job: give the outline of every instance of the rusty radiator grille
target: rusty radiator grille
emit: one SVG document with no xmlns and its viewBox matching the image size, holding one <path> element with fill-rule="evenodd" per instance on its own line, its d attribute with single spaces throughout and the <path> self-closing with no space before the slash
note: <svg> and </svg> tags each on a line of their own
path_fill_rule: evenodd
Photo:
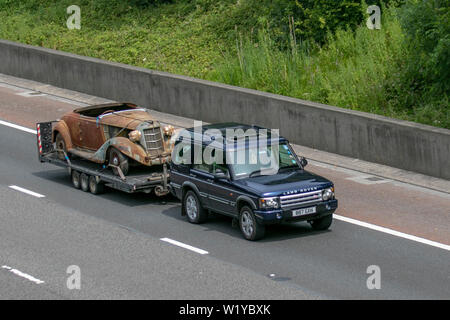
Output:
<svg viewBox="0 0 450 320">
<path fill-rule="evenodd" d="M 144 134 L 144 138 L 146 146 L 147 151 L 152 155 L 156 155 L 161 152 L 163 152 L 163 145 L 162 140 L 161 131 L 159 127 L 155 128 L 152 128 L 143 130 Z"/>
</svg>

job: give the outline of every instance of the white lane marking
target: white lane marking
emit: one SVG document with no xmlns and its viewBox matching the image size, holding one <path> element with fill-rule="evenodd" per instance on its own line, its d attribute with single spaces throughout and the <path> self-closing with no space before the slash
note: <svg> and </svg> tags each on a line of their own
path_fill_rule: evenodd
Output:
<svg viewBox="0 0 450 320">
<path fill-rule="evenodd" d="M 209 252 L 195 247 L 191 246 L 175 240 L 167 238 L 162 238 L 159 240 L 166 242 L 167 242 L 180 247 L 193 251 L 203 255 L 206 254 L 210 253 Z"/>
<path fill-rule="evenodd" d="M 26 194 L 28 194 L 38 198 L 44 198 L 45 196 L 41 194 L 37 193 L 34 192 L 17 186 L 13 185 L 8 187 L 17 191 L 22 192 Z"/>
<path fill-rule="evenodd" d="M 16 269 L 14 269 L 8 266 L 5 265 L 1 267 L 11 272 L 16 275 L 26 279 L 37 284 L 41 284 L 45 283 L 45 282 L 34 277 L 28 274 L 22 272 Z"/>
<path fill-rule="evenodd" d="M 423 238 L 404 233 L 387 228 L 375 225 L 357 220 L 350 218 L 334 214 L 333 217 L 337 219 L 342 221 L 360 226 L 370 229 L 385 233 L 417 242 L 450 251 L 450 245 L 448 245 L 433 241 Z"/>
<path fill-rule="evenodd" d="M 2 125 L 17 129 L 22 131 L 34 134 L 37 134 L 36 130 L 31 129 L 21 126 L 15 124 L 0 120 L 0 125 Z"/>
<path fill-rule="evenodd" d="M 16 94 L 24 97 L 37 97 L 46 96 L 46 94 L 44 93 L 39 92 L 35 91 L 29 91 L 25 92 L 19 93 Z"/>
</svg>

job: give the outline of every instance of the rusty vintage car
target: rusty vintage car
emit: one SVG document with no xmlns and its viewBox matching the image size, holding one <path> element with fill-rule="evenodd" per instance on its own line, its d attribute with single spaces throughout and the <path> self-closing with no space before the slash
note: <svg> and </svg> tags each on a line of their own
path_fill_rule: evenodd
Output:
<svg viewBox="0 0 450 320">
<path fill-rule="evenodd" d="M 137 165 L 151 166 L 160 165 L 169 162 L 172 149 L 170 138 L 174 130 L 172 126 L 162 126 L 147 110 L 130 103 L 114 103 L 90 106 L 78 109 L 64 115 L 54 127 L 52 136 L 60 159 L 63 160 L 67 157 L 79 157 L 96 163 L 105 164 L 111 167 L 116 175 L 127 174 L 130 166 Z"/>
</svg>

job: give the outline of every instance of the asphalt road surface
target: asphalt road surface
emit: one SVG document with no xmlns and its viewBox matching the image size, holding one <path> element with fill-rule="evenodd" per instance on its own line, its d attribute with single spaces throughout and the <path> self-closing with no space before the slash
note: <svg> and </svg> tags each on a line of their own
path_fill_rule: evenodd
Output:
<svg viewBox="0 0 450 320">
<path fill-rule="evenodd" d="M 73 188 L 66 170 L 38 162 L 35 134 L 0 124 L 0 299 L 127 299 L 131 298 L 154 299 L 332 299 L 450 299 L 449 198 L 428 190 L 389 182 L 372 185 L 358 182 L 350 173 L 312 165 L 311 169 L 335 181 L 341 205 L 336 214 L 383 226 L 436 241 L 438 245 L 407 239 L 392 233 L 374 230 L 369 227 L 336 219 L 327 232 L 314 232 L 307 223 L 272 226 L 263 240 L 256 242 L 244 241 L 238 228 L 232 228 L 231 219 L 213 214 L 206 224 L 191 225 L 180 214 L 180 204 L 171 196 L 160 198 L 143 194 L 126 194 L 112 190 L 97 196 Z M 0 97 L 0 119 L 18 123 L 7 117 L 13 101 L 32 122 L 37 109 L 25 106 L 30 100 L 21 96 L 12 97 L 3 87 Z M 78 266 L 81 273 L 81 289 L 69 289 L 67 284 L 71 276 L 67 271 L 69 266 Z M 380 269 L 380 289 L 368 289 L 369 265 Z M 40 102 L 51 104 L 66 110 L 70 104 L 40 97 Z M 171 240 L 181 242 L 174 245 Z"/>
</svg>

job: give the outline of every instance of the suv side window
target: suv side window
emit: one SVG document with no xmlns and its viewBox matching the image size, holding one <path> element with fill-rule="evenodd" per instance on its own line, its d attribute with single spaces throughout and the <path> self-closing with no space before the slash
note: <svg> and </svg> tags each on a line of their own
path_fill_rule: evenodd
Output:
<svg viewBox="0 0 450 320">
<path fill-rule="evenodd" d="M 197 169 L 197 170 L 205 172 L 211 174 L 215 174 L 216 170 L 217 169 L 218 169 L 222 170 L 225 174 L 229 174 L 229 171 L 227 165 L 223 163 L 225 163 L 225 156 L 221 164 L 217 164 L 215 161 L 213 164 L 207 164 L 203 162 L 204 163 L 199 164 L 195 164 L 193 165 L 193 169 Z M 204 152 L 205 148 L 203 145 L 202 149 L 202 153 Z"/>
</svg>

